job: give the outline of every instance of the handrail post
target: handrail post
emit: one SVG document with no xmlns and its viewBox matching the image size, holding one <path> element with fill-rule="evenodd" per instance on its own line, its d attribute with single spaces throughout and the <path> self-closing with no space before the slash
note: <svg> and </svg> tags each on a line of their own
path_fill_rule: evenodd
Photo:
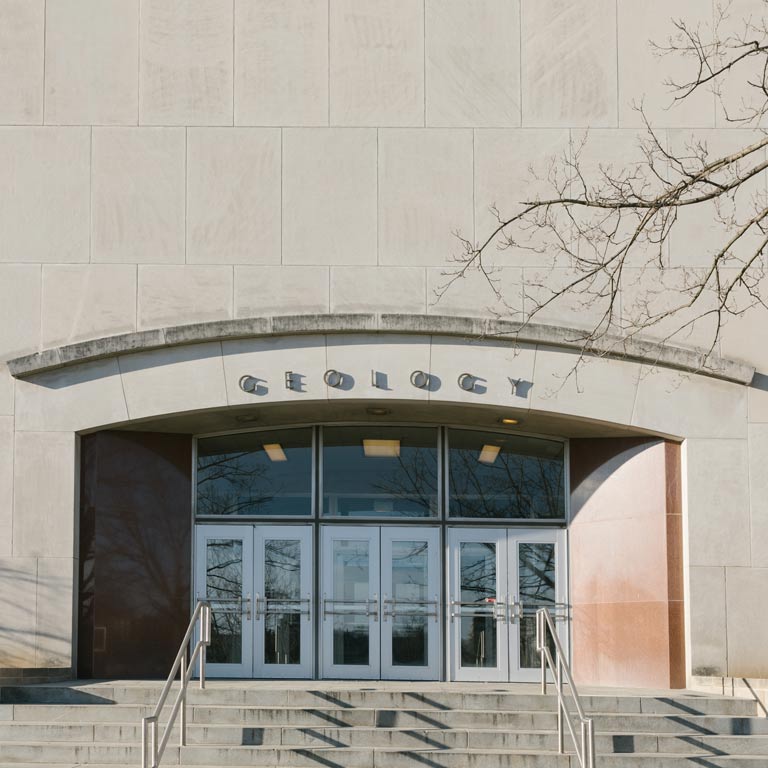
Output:
<svg viewBox="0 0 768 768">
<path fill-rule="evenodd" d="M 556 686 L 559 694 L 558 699 L 558 748 L 560 754 L 564 754 L 564 711 L 562 677 L 562 662 L 558 656 L 556 659 Z"/>
<path fill-rule="evenodd" d="M 150 724 L 150 731 L 151 739 L 150 737 L 152 760 L 151 768 L 158 768 L 159 763 L 158 744 L 158 721 L 156 717 L 153 717 Z"/>
<path fill-rule="evenodd" d="M 581 763 L 584 768 L 588 768 L 589 765 L 588 760 L 589 751 L 588 740 L 588 723 L 584 721 L 580 722 L 581 742 Z"/>
<path fill-rule="evenodd" d="M 546 660 L 544 652 L 545 642 L 545 623 L 543 614 L 537 610 L 536 619 L 537 623 L 536 627 L 537 647 L 540 656 L 541 676 L 541 691 L 544 696 L 547 692 L 546 667 Z"/>
<path fill-rule="evenodd" d="M 204 646 L 199 655 L 199 669 L 200 689 L 205 690 L 205 683 L 206 651 L 210 643 L 211 621 L 210 604 L 204 604 L 199 618 L 200 628 L 200 634 L 201 640 Z"/>
<path fill-rule="evenodd" d="M 587 730 L 587 738 L 586 742 L 587 746 L 587 753 L 586 768 L 594 768 L 595 754 L 595 740 L 593 720 L 591 718 L 586 722 Z"/>
<path fill-rule="evenodd" d="M 181 696 L 180 725 L 180 747 L 186 746 L 186 728 L 187 722 L 186 689 L 187 667 L 187 657 L 188 649 L 185 649 L 181 659 L 180 672 Z"/>
<path fill-rule="evenodd" d="M 142 719 L 141 738 L 141 746 L 142 764 L 142 768 L 148 768 L 147 753 L 147 719 L 146 717 Z"/>
</svg>

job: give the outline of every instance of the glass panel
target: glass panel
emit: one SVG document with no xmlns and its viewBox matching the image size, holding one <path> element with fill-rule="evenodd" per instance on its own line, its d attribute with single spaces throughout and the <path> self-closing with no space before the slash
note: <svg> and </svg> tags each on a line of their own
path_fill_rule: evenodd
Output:
<svg viewBox="0 0 768 768">
<path fill-rule="evenodd" d="M 564 470 L 564 446 L 560 442 L 499 433 L 489 433 L 452 429 L 449 432 L 449 513 L 451 517 L 547 519 L 565 518 Z"/>
<path fill-rule="evenodd" d="M 437 515 L 438 460 L 437 455 L 437 428 L 365 427 L 327 427 L 323 429 L 323 514 L 346 517 L 356 516 L 397 517 L 428 517 Z"/>
<path fill-rule="evenodd" d="M 264 632 L 265 664 L 300 664 L 301 630 L 301 610 L 308 607 L 300 602 L 301 576 L 301 542 L 297 540 L 266 540 L 264 548 L 264 571 L 266 608 Z M 298 601 L 283 604 L 279 601 Z"/>
<path fill-rule="evenodd" d="M 427 541 L 395 541 L 392 545 L 392 608 L 394 615 L 392 629 L 392 661 L 394 666 L 428 666 L 428 621 L 427 612 L 437 608 L 426 603 L 430 598 L 427 593 L 428 585 L 429 551 Z"/>
<path fill-rule="evenodd" d="M 211 643 L 207 650 L 207 662 L 212 663 L 225 663 L 240 664 L 242 659 L 242 609 L 243 549 L 242 540 L 210 539 L 206 541 L 206 595 L 212 601 L 211 622 Z"/>
<path fill-rule="evenodd" d="M 275 516 L 311 515 L 312 429 L 290 429 L 265 432 L 256 432 L 207 438 L 198 440 L 197 477 L 197 515 L 237 516 L 244 515 Z"/>
<path fill-rule="evenodd" d="M 461 542 L 460 547 L 460 600 L 462 604 L 461 615 L 461 666 L 466 667 L 497 667 L 497 630 L 494 611 L 497 595 L 496 544 L 487 542 Z"/>
<path fill-rule="evenodd" d="M 523 606 L 524 614 L 520 621 L 520 668 L 536 668 L 541 664 L 536 649 L 536 625 L 535 610 L 541 606 L 552 606 L 556 600 L 555 547 L 553 543 L 520 543 L 518 547 L 519 569 L 518 573 L 519 585 L 519 599 Z M 550 650 L 554 656 L 554 642 L 550 639 Z"/>
<path fill-rule="evenodd" d="M 369 597 L 369 542 L 358 540 L 334 540 L 332 558 L 333 568 L 333 609 L 338 612 L 334 617 L 333 654 L 333 663 L 341 665 L 369 665 L 369 619 L 367 613 L 367 601 Z"/>
</svg>

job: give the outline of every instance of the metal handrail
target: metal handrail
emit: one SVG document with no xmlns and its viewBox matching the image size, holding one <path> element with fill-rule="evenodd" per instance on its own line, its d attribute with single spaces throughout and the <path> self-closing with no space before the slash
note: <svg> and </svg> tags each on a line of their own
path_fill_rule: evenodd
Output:
<svg viewBox="0 0 768 768">
<path fill-rule="evenodd" d="M 536 648 L 541 660 L 541 681 L 543 694 L 547 693 L 547 665 L 554 676 L 558 701 L 558 746 L 560 754 L 564 754 L 564 721 L 568 727 L 581 768 L 595 768 L 595 744 L 593 720 L 586 717 L 552 618 L 548 608 L 539 608 L 536 613 Z M 563 685 L 563 676 L 569 687 L 574 701 L 579 727 L 579 739 L 576 738 L 575 724 L 565 704 Z M 553 660 L 547 641 L 547 632 L 553 638 L 557 660 Z"/>
<path fill-rule="evenodd" d="M 205 656 L 204 649 L 211 643 L 211 607 L 208 601 L 201 600 L 197 603 L 178 652 L 153 714 L 142 718 L 142 742 L 141 746 L 142 768 L 157 768 L 166 747 L 177 716 L 181 713 L 180 726 L 180 746 L 186 746 L 187 705 L 186 698 L 187 688 L 193 672 L 195 661 L 199 660 L 199 672 L 200 688 L 205 689 Z M 180 688 L 163 731 L 162 737 L 159 738 L 159 719 L 176 676 L 179 670 Z M 190 642 L 197 628 L 197 641 L 190 657 L 188 654 Z"/>
</svg>

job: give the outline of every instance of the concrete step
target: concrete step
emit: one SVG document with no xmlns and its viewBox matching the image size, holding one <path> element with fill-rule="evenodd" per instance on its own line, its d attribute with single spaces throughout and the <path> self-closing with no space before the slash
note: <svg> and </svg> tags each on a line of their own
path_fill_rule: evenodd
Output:
<svg viewBox="0 0 768 768">
<path fill-rule="evenodd" d="M 578 768 L 576 756 L 537 751 L 518 752 L 506 750 L 486 750 L 458 749 L 454 750 L 340 749 L 329 747 L 308 749 L 257 747 L 224 748 L 218 747 L 169 747 L 163 758 L 163 765 L 197 766 L 201 768 L 228 766 L 256 766 L 260 768 L 287 766 L 294 768 L 315 768 L 319 765 L 329 768 L 414 768 L 424 765 L 437 768 Z M 53 750 L 44 742 L 23 745 L 0 745 L 1 768 L 27 763 L 40 767 L 85 764 L 92 766 L 129 766 L 137 768 L 140 748 L 117 745 L 75 746 Z M 685 766 L 705 766 L 709 768 L 757 768 L 765 765 L 765 756 L 689 755 L 669 753 L 638 753 L 630 754 L 599 755 L 599 768 L 681 768 Z"/>
<path fill-rule="evenodd" d="M 460 729 L 465 728 L 512 731 L 553 731 L 557 726 L 555 712 L 490 712 L 478 710 L 375 709 L 351 708 L 347 709 L 204 706 L 198 705 L 189 708 L 189 722 L 199 725 L 229 725 L 254 728 L 273 726 L 351 728 L 355 727 Z M 596 732 L 617 733 L 666 733 L 724 735 L 768 735 L 768 719 L 753 717 L 736 717 L 725 715 L 661 715 L 663 714 L 594 714 Z M 138 724 L 142 717 L 151 713 L 151 707 L 144 705 L 114 705 L 104 706 L 82 705 L 0 705 L 0 722 L 59 723 L 79 723 L 86 724 L 113 723 Z"/>
<path fill-rule="evenodd" d="M 242 706 L 368 708 L 451 709 L 497 711 L 555 711 L 556 696 L 493 690 L 485 691 L 320 689 L 290 689 L 270 688 L 267 682 L 263 686 L 223 687 L 214 682 L 204 691 L 193 685 L 189 690 L 188 699 L 191 704 Z M 720 714 L 749 716 L 757 713 L 756 705 L 752 700 L 688 694 L 679 696 L 601 695 L 583 696 L 583 702 L 588 711 L 608 713 L 628 712 L 656 714 Z M 136 704 L 155 705 L 159 696 L 162 685 L 149 683 L 142 685 L 7 686 L 0 689 L 0 703 L 83 704 Z"/>
<path fill-rule="evenodd" d="M 282 728 L 278 727 L 249 729 L 226 726 L 190 726 L 187 735 L 188 745 L 232 747 L 244 746 L 306 748 L 332 747 L 410 749 L 458 749 L 532 751 L 557 751 L 556 734 L 551 732 L 504 732 L 484 730 L 393 729 Z M 768 755 L 768 736 L 698 736 L 655 734 L 600 734 L 595 741 L 599 754 L 664 753 L 715 755 Z M 10 726 L 0 726 L 0 742 L 62 744 L 80 746 L 110 744 L 135 745 L 140 743 L 141 733 L 138 725 L 17 724 Z M 173 729 L 170 744 L 178 744 L 178 729 Z"/>
</svg>

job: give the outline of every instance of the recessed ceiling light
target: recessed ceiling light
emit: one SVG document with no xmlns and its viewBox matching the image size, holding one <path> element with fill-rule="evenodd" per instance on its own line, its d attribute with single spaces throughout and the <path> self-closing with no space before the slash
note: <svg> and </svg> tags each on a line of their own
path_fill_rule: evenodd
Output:
<svg viewBox="0 0 768 768">
<path fill-rule="evenodd" d="M 235 416 L 235 420 L 241 423 L 248 423 L 257 421 L 260 417 L 256 414 L 245 414 L 241 415 Z"/>
<path fill-rule="evenodd" d="M 391 414 L 391 410 L 387 408 L 379 407 L 370 407 L 366 408 L 366 412 L 370 415 L 379 416 L 383 416 Z"/>
<path fill-rule="evenodd" d="M 278 442 L 274 444 L 264 444 L 263 449 L 271 461 L 276 462 L 283 462 L 287 461 L 287 457 L 282 447 Z"/>
<path fill-rule="evenodd" d="M 364 456 L 369 457 L 399 457 L 400 453 L 400 440 L 374 439 L 363 439 Z"/>
<path fill-rule="evenodd" d="M 496 460 L 501 449 L 502 446 L 486 444 L 482 448 L 478 458 L 479 463 L 493 464 Z"/>
<path fill-rule="evenodd" d="M 521 424 L 521 420 L 516 418 L 510 417 L 503 417 L 498 420 L 501 424 L 509 426 L 513 426 Z"/>
</svg>

